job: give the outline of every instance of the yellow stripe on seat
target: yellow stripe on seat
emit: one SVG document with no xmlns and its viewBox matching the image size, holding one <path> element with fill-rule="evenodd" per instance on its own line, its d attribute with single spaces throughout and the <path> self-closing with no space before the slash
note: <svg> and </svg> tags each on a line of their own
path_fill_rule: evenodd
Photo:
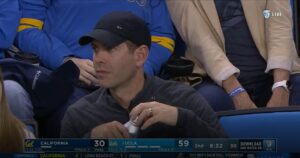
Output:
<svg viewBox="0 0 300 158">
<path fill-rule="evenodd" d="M 172 52 L 174 51 L 175 44 L 174 40 L 171 39 L 171 38 L 159 36 L 151 36 L 152 43 L 153 42 L 154 42 L 168 49 Z"/>
<path fill-rule="evenodd" d="M 28 25 L 20 25 L 18 28 L 18 32 L 20 32 L 26 29 L 33 28 L 35 27 Z"/>
<path fill-rule="evenodd" d="M 35 27 L 39 29 L 40 31 L 42 29 L 44 22 L 40 20 L 31 18 L 21 18 L 20 23 L 20 25 L 30 25 Z"/>
</svg>

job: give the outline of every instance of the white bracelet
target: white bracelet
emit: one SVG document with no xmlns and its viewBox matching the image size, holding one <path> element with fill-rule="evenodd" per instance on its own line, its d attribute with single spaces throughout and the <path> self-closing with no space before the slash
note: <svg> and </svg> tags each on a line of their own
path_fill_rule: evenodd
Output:
<svg viewBox="0 0 300 158">
<path fill-rule="evenodd" d="M 275 88 L 281 87 L 285 88 L 288 92 L 289 90 L 287 84 L 287 80 L 284 80 L 277 82 L 273 84 L 272 88 L 272 92 Z"/>
</svg>

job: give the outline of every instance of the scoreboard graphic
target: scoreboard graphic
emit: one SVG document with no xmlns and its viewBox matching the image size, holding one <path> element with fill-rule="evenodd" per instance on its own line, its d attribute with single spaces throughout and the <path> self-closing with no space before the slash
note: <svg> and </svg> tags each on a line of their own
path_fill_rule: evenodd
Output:
<svg viewBox="0 0 300 158">
<path fill-rule="evenodd" d="M 6 154 L 0 154 L 0 158 L 4 157 L 6 158 L 10 157 L 17 158 L 116 158 L 192 158 L 287 158 L 300 157 L 299 155 L 284 153 L 277 153 L 277 139 L 267 138 L 269 139 L 24 139 L 24 153 Z"/>
<path fill-rule="evenodd" d="M 240 152 L 277 152 L 276 143 L 276 139 L 26 139 L 24 143 L 24 151 L 28 153 L 35 152 L 102 152 L 167 152 Z"/>
</svg>

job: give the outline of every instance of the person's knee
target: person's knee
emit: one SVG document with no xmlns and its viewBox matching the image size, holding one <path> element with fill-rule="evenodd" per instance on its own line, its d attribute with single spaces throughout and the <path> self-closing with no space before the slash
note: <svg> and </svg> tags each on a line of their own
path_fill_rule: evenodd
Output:
<svg viewBox="0 0 300 158">
<path fill-rule="evenodd" d="M 33 109 L 31 101 L 29 96 L 25 89 L 18 83 L 14 81 L 10 80 L 5 80 L 4 83 L 4 88 L 7 100 L 8 103 L 13 114 L 17 117 L 22 120 L 27 119 L 32 119 L 33 117 Z"/>
</svg>

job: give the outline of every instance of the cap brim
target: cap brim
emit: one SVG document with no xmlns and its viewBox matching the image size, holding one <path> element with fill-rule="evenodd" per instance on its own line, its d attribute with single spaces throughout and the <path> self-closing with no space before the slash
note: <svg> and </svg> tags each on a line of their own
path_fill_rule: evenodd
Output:
<svg viewBox="0 0 300 158">
<path fill-rule="evenodd" d="M 103 44 L 109 48 L 112 48 L 120 44 L 126 40 L 120 36 L 108 31 L 101 29 L 97 29 L 83 36 L 79 39 L 79 44 L 81 45 L 85 45 L 90 43 L 95 40 Z"/>
</svg>

